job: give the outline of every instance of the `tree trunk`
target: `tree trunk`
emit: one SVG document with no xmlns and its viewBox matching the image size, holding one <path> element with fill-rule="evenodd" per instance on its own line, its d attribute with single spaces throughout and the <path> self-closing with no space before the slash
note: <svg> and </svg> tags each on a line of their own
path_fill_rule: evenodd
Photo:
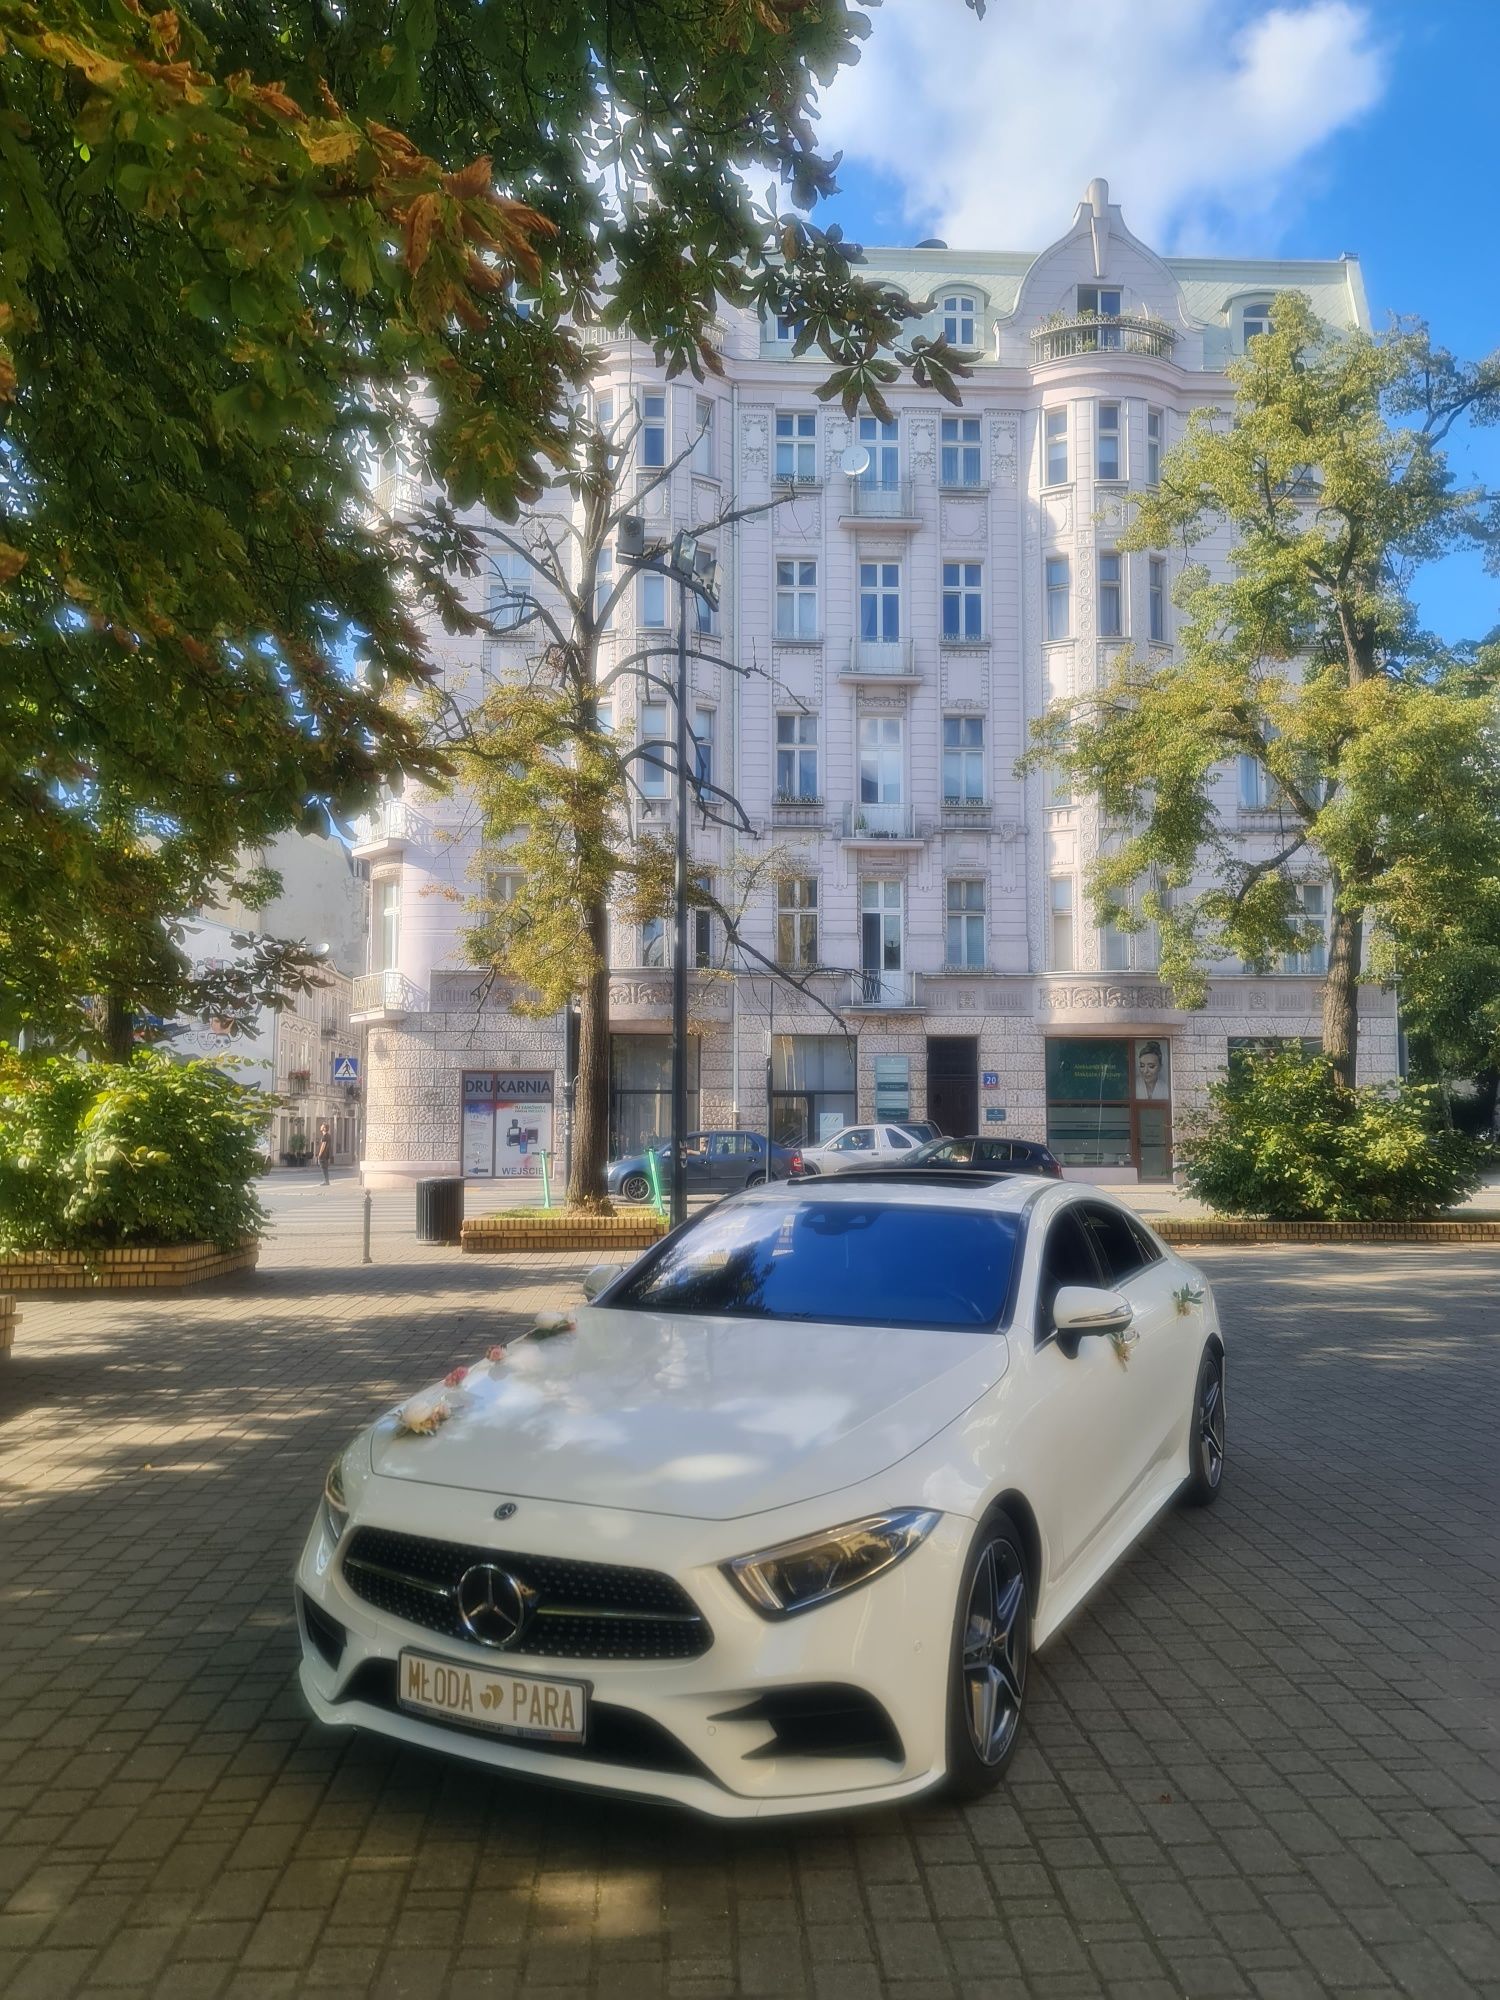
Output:
<svg viewBox="0 0 1500 2000">
<path fill-rule="evenodd" d="M 609 976 L 607 960 L 607 910 L 602 901 L 588 910 L 586 920 L 589 940 L 597 969 L 582 989 L 579 1034 L 578 1069 L 574 1102 L 571 1176 L 567 1197 L 570 1206 L 597 1206 L 605 1202 L 609 1128 Z"/>
<path fill-rule="evenodd" d="M 111 994 L 107 997 L 105 1032 L 108 1061 L 125 1064 L 130 1061 L 134 1052 L 134 1027 L 133 1010 L 121 995 Z"/>
<path fill-rule="evenodd" d="M 1361 917 L 1345 905 L 1336 882 L 1330 884 L 1332 905 L 1327 968 L 1322 1017 L 1323 1053 L 1343 1082 L 1351 1088 L 1355 1084 L 1358 1040 L 1357 996 L 1360 967 Z"/>
</svg>

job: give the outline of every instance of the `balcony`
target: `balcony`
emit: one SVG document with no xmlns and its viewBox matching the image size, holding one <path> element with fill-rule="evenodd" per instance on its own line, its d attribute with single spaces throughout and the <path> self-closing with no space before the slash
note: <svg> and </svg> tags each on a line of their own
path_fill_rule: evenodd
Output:
<svg viewBox="0 0 1500 2000">
<path fill-rule="evenodd" d="M 429 832 L 427 823 L 401 800 L 391 800 L 354 820 L 351 853 L 356 860 L 376 860 L 400 857 L 409 845 L 420 844 Z"/>
<path fill-rule="evenodd" d="M 1127 315 L 1112 316 L 1082 315 L 1056 324 L 1039 327 L 1032 334 L 1033 365 L 1101 353 L 1126 353 L 1171 360 L 1177 336 L 1176 331 L 1164 321 Z"/>
<path fill-rule="evenodd" d="M 637 337 L 627 330 L 612 328 L 596 324 L 572 326 L 569 330 L 577 342 L 584 347 L 603 348 L 626 344 Z M 718 352 L 723 352 L 727 336 L 727 329 L 723 322 L 713 321 L 706 324 L 704 335 L 708 345 Z"/>
<path fill-rule="evenodd" d="M 396 1021 L 410 1014 L 428 1011 L 428 995 L 397 970 L 385 970 L 355 977 L 353 984 L 350 1023 Z"/>
<path fill-rule="evenodd" d="M 942 805 L 942 825 L 945 830 L 963 831 L 988 829 L 991 823 L 992 807 L 988 802 L 945 798 Z"/>
<path fill-rule="evenodd" d="M 846 843 L 857 846 L 888 846 L 893 844 L 918 848 L 924 843 L 917 831 L 913 810 L 909 805 L 851 802 L 844 805 L 840 838 Z"/>
<path fill-rule="evenodd" d="M 849 974 L 846 1007 L 851 1012 L 920 1011 L 916 995 L 916 976 L 914 972 L 867 969 Z"/>
<path fill-rule="evenodd" d="M 792 829 L 823 830 L 827 818 L 827 809 L 823 799 L 786 796 L 777 796 L 773 801 L 773 822 L 778 828 Z"/>
<path fill-rule="evenodd" d="M 846 480 L 840 503 L 840 518 L 843 524 L 856 527 L 877 520 L 886 528 L 914 532 L 920 525 L 915 505 L 912 479 L 905 478 L 889 482 L 867 482 L 863 480 Z"/>
<path fill-rule="evenodd" d="M 871 680 L 894 685 L 917 685 L 922 678 L 916 669 L 912 639 L 878 640 L 855 637 L 851 642 L 848 666 L 841 671 L 840 679 L 856 681 Z"/>
</svg>

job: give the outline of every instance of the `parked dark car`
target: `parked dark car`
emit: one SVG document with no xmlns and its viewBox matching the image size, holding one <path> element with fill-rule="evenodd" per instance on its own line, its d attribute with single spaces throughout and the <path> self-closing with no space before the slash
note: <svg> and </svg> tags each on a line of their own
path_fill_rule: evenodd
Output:
<svg viewBox="0 0 1500 2000">
<path fill-rule="evenodd" d="M 685 1144 L 687 1193 L 737 1191 L 767 1180 L 767 1141 L 764 1133 L 724 1130 L 689 1134 Z M 611 1160 L 607 1168 L 607 1192 L 629 1202 L 643 1202 L 651 1198 L 646 1152 Z M 771 1146 L 769 1179 L 785 1179 L 801 1169 L 801 1155 L 796 1149 L 775 1144 Z M 654 1147 L 664 1191 L 670 1179 L 670 1143 Z"/>
<path fill-rule="evenodd" d="M 903 1165 L 940 1165 L 991 1167 L 1024 1174 L 1037 1174 L 1062 1178 L 1061 1166 L 1049 1149 L 1040 1142 L 980 1135 L 943 1139 L 918 1149 Z"/>
</svg>

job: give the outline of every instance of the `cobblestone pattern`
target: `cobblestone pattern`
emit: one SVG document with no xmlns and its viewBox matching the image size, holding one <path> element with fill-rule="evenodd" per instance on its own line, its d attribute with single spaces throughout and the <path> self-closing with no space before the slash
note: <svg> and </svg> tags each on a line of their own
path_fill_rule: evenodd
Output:
<svg viewBox="0 0 1500 2000">
<path fill-rule="evenodd" d="M 498 1264 L 394 1240 L 382 1208 L 374 1269 L 360 1269 L 353 1201 L 298 1191 L 258 1273 L 211 1294 L 35 1301 L 0 1385 L 0 1995 L 16 2000 L 102 1994 L 229 2000 L 580 1995 L 926 2000 L 1166 2000 L 1173 1995 L 1500 1997 L 1500 1648 L 1496 1393 L 1500 1378 L 1500 1252 L 1261 1249 L 1205 1252 L 1231 1330 L 1231 1467 L 1220 1507 L 1173 1515 L 1129 1559 L 1037 1670 L 1027 1739 L 1001 1792 L 964 1810 L 936 1805 L 797 1828 L 718 1829 L 657 1809 L 517 1787 L 446 1761 L 311 1725 L 296 1694 L 288 1575 L 329 1455 L 368 1413 L 553 1303 L 589 1256 Z"/>
</svg>

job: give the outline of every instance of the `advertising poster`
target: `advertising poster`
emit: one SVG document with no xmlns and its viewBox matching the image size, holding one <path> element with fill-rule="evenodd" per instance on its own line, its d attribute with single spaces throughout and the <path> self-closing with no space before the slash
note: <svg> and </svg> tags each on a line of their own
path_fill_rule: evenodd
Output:
<svg viewBox="0 0 1500 2000">
<path fill-rule="evenodd" d="M 541 1153 L 552 1153 L 553 1079 L 552 1071 L 466 1072 L 463 1079 L 462 1153 L 464 1176 L 479 1178 L 528 1178 L 541 1175 Z"/>
</svg>

